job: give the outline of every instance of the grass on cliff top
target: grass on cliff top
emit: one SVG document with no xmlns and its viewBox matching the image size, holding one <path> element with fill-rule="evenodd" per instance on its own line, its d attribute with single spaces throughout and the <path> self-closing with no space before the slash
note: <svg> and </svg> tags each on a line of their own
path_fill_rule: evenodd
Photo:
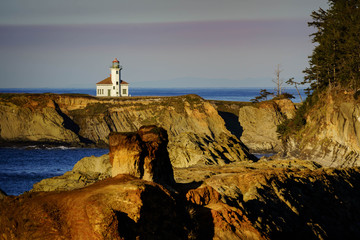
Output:
<svg viewBox="0 0 360 240">
<path fill-rule="evenodd" d="M 154 107 L 158 106 L 173 107 L 176 111 L 181 113 L 185 111 L 185 103 L 188 103 L 190 108 L 192 109 L 196 108 L 200 110 L 199 105 L 205 101 L 199 96 L 191 94 L 190 95 L 175 96 L 157 97 L 148 96 L 142 97 L 124 97 L 118 98 L 102 97 L 95 98 L 99 100 L 98 102 L 94 103 L 87 104 L 86 109 L 79 109 L 71 111 L 74 115 L 75 114 L 81 115 L 85 113 L 90 115 L 94 115 L 106 113 L 109 108 L 116 107 L 128 107 L 130 106 L 135 108 L 138 110 L 145 110 Z"/>
<path fill-rule="evenodd" d="M 349 102 L 354 101 L 358 103 L 360 102 L 359 98 L 360 92 L 356 92 L 339 87 L 335 87 L 331 89 L 327 88 L 320 91 L 315 91 L 309 96 L 306 99 L 301 105 L 296 105 L 298 106 L 295 117 L 291 119 L 288 119 L 278 126 L 277 131 L 279 134 L 281 139 L 286 140 L 290 135 L 295 137 L 299 135 L 305 127 L 307 122 L 306 121 L 307 116 L 310 115 L 315 119 L 321 119 L 325 114 L 326 109 L 323 107 L 328 104 L 327 102 L 330 96 L 336 103 L 345 102 Z"/>
</svg>

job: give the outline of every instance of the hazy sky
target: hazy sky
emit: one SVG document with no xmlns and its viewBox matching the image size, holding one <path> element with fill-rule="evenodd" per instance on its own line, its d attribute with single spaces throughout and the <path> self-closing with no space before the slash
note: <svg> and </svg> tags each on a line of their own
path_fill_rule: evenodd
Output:
<svg viewBox="0 0 360 240">
<path fill-rule="evenodd" d="M 60 0 L 13 0 L 0 2 L 0 88 L 19 87 L 34 87 L 90 88 L 109 75 L 109 66 L 116 56 L 123 66 L 122 78 L 133 86 L 140 87 L 158 86 L 163 87 L 268 87 L 273 85 L 271 81 L 277 64 L 281 64 L 283 79 L 293 77 L 300 82 L 303 76 L 302 72 L 307 65 L 307 56 L 311 54 L 313 46 L 308 35 L 314 30 L 306 26 L 312 11 L 327 7 L 327 0 L 158 0 Z"/>
</svg>

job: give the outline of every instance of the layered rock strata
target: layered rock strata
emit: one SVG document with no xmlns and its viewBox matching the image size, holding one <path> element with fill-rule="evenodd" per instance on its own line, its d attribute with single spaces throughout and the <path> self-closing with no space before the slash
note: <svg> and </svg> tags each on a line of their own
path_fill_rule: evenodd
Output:
<svg viewBox="0 0 360 240">
<path fill-rule="evenodd" d="M 173 176 L 173 171 L 167 148 L 168 138 L 166 130 L 155 126 L 144 126 L 134 133 L 112 133 L 109 135 L 110 157 L 110 162 L 112 166 L 112 175 L 113 177 L 119 174 L 127 174 L 146 180 L 171 185 L 175 183 Z"/>
<path fill-rule="evenodd" d="M 187 233 L 176 207 L 175 201 L 169 192 L 160 185 L 133 177 L 129 175 L 120 175 L 110 178 L 81 189 L 64 192 L 46 192 L 25 194 L 19 197 L 8 197 L 0 201 L 0 230 L 2 239 L 111 239 L 186 239 Z"/>
<path fill-rule="evenodd" d="M 211 101 L 216 107 L 220 115 L 224 120 L 227 128 L 236 136 L 253 152 L 277 152 L 282 150 L 282 141 L 278 139 L 280 138 L 276 131 L 278 126 L 286 119 L 291 119 L 295 114 L 296 109 L 294 103 L 287 99 L 280 100 L 274 100 L 257 103 L 234 102 L 216 101 Z"/>
<path fill-rule="evenodd" d="M 360 197 L 359 191 L 360 181 L 360 168 L 341 169 L 321 168 L 315 163 L 299 160 L 268 161 L 249 164 L 230 164 L 233 166 L 225 166 L 220 169 L 209 167 L 202 169 L 193 169 L 189 175 L 186 169 L 183 173 L 175 171 L 175 175 L 182 176 L 182 179 L 205 176 L 211 175 L 198 186 L 186 192 L 186 199 L 194 204 L 196 219 L 209 227 L 210 232 L 200 228 L 200 233 L 210 239 L 349 239 L 360 234 L 358 225 L 360 218 L 360 209 L 357 202 Z"/>
<path fill-rule="evenodd" d="M 329 92 L 325 92 L 318 97 L 319 99 L 306 115 L 306 124 L 301 130 L 285 138 L 283 156 L 314 160 L 325 166 L 340 167 L 360 166 L 360 109 L 359 100 L 354 99 L 353 94 L 355 93 L 337 89 Z"/>
<path fill-rule="evenodd" d="M 110 177 L 83 188 L 67 191 L 25 193 L 20 196 L 6 196 L 0 200 L 0 232 L 3 239 L 185 239 L 349 239 L 360 234 L 359 226 L 360 218 L 360 168 L 324 168 L 316 162 L 301 160 L 283 160 L 262 158 L 257 162 L 235 162 L 223 166 L 207 165 L 199 165 L 186 168 L 175 168 L 174 173 L 176 184 L 173 183 L 173 171 L 167 171 L 166 166 L 170 166 L 167 155 L 165 130 L 154 126 L 144 126 L 135 133 L 122 133 L 112 134 L 110 138 L 111 159 L 113 167 L 103 162 L 110 158 L 103 156 L 100 161 L 84 160 L 73 168 L 89 172 L 99 169 L 105 175 L 113 173 L 114 177 Z M 164 185 L 173 184 L 169 191 L 160 184 L 148 180 L 157 181 L 161 179 Z M 162 161 L 169 164 L 158 164 Z"/>
<path fill-rule="evenodd" d="M 0 201 L 0 231 L 4 239 L 132 239 L 140 238 L 153 239 L 332 239 L 349 239 L 359 235 L 360 209 L 358 203 L 360 199 L 360 168 L 337 169 L 333 168 L 323 168 L 315 162 L 300 160 L 261 160 L 256 163 L 242 162 L 232 163 L 221 167 L 205 165 L 186 168 L 176 168 L 174 172 L 177 183 L 174 187 L 178 193 L 170 192 L 159 184 L 122 174 L 103 180 L 84 188 L 65 192 L 53 192 L 27 193 L 18 197 L 8 196 Z"/>
<path fill-rule="evenodd" d="M 189 166 L 199 163 L 223 164 L 236 161 L 255 159 L 246 149 L 243 144 L 226 129 L 224 121 L 210 103 L 195 95 L 189 95 L 176 97 L 98 98 L 85 95 L 27 94 L 0 94 L 0 141 L 2 145 L 12 143 L 45 143 L 81 145 L 89 145 L 104 146 L 108 145 L 108 136 L 110 132 L 134 132 L 144 125 L 155 125 L 163 127 L 168 133 L 169 142 L 168 147 L 171 161 L 174 166 Z"/>
</svg>

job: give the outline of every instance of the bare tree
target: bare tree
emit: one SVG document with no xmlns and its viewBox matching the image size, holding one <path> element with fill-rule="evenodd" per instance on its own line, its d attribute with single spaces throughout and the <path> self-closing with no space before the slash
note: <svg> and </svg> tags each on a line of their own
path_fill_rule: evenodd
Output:
<svg viewBox="0 0 360 240">
<path fill-rule="evenodd" d="M 282 86 L 284 82 L 283 83 L 283 79 L 280 78 L 280 74 L 283 70 L 280 68 L 280 64 L 278 64 L 275 70 L 275 79 L 271 80 L 276 84 L 275 92 L 276 90 L 276 96 L 279 97 L 282 93 Z"/>
</svg>

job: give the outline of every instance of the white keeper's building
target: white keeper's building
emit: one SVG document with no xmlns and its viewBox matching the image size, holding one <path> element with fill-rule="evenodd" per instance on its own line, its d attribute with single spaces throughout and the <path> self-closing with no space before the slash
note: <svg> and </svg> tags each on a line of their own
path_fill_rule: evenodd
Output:
<svg viewBox="0 0 360 240">
<path fill-rule="evenodd" d="M 96 96 L 103 97 L 116 97 L 129 96 L 129 84 L 121 79 L 121 73 L 122 67 L 119 63 L 119 62 L 116 57 L 115 59 L 112 63 L 112 65 L 110 68 L 110 77 L 107 78 L 97 83 L 96 84 Z"/>
</svg>

